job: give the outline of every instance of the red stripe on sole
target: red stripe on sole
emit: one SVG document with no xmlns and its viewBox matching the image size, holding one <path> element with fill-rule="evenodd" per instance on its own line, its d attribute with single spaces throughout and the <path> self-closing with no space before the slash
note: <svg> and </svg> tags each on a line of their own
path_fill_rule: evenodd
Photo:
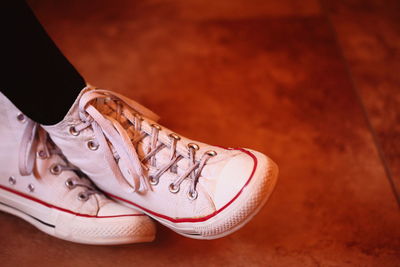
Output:
<svg viewBox="0 0 400 267">
<path fill-rule="evenodd" d="M 41 200 L 25 194 L 23 193 L 7 187 L 0 185 L 0 188 L 11 193 L 15 194 L 19 196 L 30 200 L 38 203 L 49 208 L 55 209 L 64 212 L 75 215 L 75 216 L 93 218 L 112 218 L 119 217 L 138 216 L 144 216 L 144 214 L 127 214 L 108 216 L 101 216 L 85 214 L 73 212 L 73 211 L 56 206 Z"/>
</svg>

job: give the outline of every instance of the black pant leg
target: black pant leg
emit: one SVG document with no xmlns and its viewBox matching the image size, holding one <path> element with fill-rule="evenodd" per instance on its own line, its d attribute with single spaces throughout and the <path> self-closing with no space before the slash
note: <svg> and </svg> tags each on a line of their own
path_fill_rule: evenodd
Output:
<svg viewBox="0 0 400 267">
<path fill-rule="evenodd" d="M 62 120 L 80 91 L 85 85 L 85 81 L 78 72 L 65 57 L 48 35 L 26 2 L 22 0 L 1 0 L 0 5 L 0 63 L 2 67 L 0 71 L 0 91 L 5 95 L 24 113 L 32 119 L 42 124 L 49 125 L 54 124 Z"/>
</svg>

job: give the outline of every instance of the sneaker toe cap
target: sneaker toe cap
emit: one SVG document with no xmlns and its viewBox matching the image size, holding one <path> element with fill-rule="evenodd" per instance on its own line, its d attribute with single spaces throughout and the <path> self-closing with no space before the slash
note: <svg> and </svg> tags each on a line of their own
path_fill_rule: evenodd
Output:
<svg viewBox="0 0 400 267">
<path fill-rule="evenodd" d="M 155 237 L 156 229 L 155 224 L 151 218 L 141 212 L 114 202 L 109 202 L 101 207 L 98 212 L 97 216 L 106 220 L 107 220 L 106 224 L 109 225 L 109 230 L 105 232 L 111 236 L 128 240 L 129 241 L 125 243 L 144 242 L 152 241 Z"/>
<path fill-rule="evenodd" d="M 239 153 L 228 161 L 222 170 L 217 180 L 214 197 L 215 206 L 217 210 L 221 208 L 235 200 L 239 193 L 243 191 L 246 186 L 249 186 L 250 182 L 258 178 L 262 179 L 264 177 L 255 177 L 257 168 L 268 168 L 268 159 L 264 154 L 250 150 L 242 150 L 242 153 Z"/>
</svg>

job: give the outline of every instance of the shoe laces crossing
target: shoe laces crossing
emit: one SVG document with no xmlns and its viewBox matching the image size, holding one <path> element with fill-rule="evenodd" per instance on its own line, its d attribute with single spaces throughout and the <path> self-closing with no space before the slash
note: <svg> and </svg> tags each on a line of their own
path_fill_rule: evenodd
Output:
<svg viewBox="0 0 400 267">
<path fill-rule="evenodd" d="M 191 182 L 190 189 L 188 194 L 189 198 L 194 199 L 197 197 L 196 187 L 201 173 L 207 162 L 210 158 L 216 155 L 216 151 L 207 151 L 201 156 L 200 160 L 196 161 L 196 151 L 200 149 L 197 144 L 192 143 L 188 144 L 188 155 L 182 155 L 177 152 L 177 144 L 181 137 L 174 133 L 169 134 L 169 142 L 162 141 L 158 136 L 162 130 L 160 126 L 145 120 L 141 114 L 145 115 L 150 112 L 145 108 L 139 104 L 117 93 L 101 89 L 93 89 L 85 92 L 81 97 L 79 103 L 79 115 L 82 122 L 72 127 L 71 133 L 77 135 L 83 130 L 89 127 L 93 129 L 96 139 L 97 145 L 101 147 L 111 170 L 119 183 L 126 189 L 131 192 L 144 192 L 150 189 L 150 184 L 154 185 L 158 184 L 160 177 L 168 170 L 173 173 L 177 173 L 177 163 L 184 158 L 189 158 L 189 163 L 188 168 L 169 186 L 169 190 L 173 193 L 178 193 L 181 184 L 185 179 L 190 178 Z M 170 149 L 168 162 L 157 169 L 156 160 L 156 154 L 165 149 Z M 138 152 L 138 144 L 147 136 L 149 141 L 147 149 L 141 158 Z M 112 115 L 108 115 L 100 111 L 102 105 L 106 105 L 113 110 Z M 151 128 L 151 132 L 145 132 L 142 127 L 146 122 Z M 149 176 L 149 166 L 155 167 L 156 172 Z M 121 160 L 126 169 L 125 173 L 118 164 Z"/>
<path fill-rule="evenodd" d="M 65 183 L 68 188 L 72 189 L 78 186 L 86 189 L 78 194 L 78 200 L 86 201 L 90 196 L 99 192 L 92 186 L 90 181 L 86 179 L 79 169 L 73 166 L 71 166 L 65 158 L 60 149 L 51 144 L 47 133 L 39 124 L 27 119 L 26 126 L 21 141 L 19 151 L 19 158 L 18 162 L 19 171 L 22 176 L 27 176 L 33 173 L 35 163 L 37 158 L 44 159 L 48 159 L 53 155 L 57 155 L 63 160 L 64 164 L 52 164 L 49 169 L 51 174 L 57 176 L 64 171 L 72 171 L 77 175 L 74 177 L 70 177 Z M 36 151 L 36 142 L 39 142 L 41 150 Z"/>
</svg>

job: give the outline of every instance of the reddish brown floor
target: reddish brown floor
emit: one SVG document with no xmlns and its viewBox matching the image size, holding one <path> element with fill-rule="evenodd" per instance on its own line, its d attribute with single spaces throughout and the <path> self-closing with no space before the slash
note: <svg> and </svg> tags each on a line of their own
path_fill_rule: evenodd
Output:
<svg viewBox="0 0 400 267">
<path fill-rule="evenodd" d="M 271 156 L 280 165 L 280 180 L 271 200 L 255 219 L 240 231 L 228 237 L 212 241 L 200 241 L 183 238 L 161 226 L 155 243 L 108 247 L 89 246 L 70 243 L 47 236 L 21 220 L 6 214 L 0 214 L 1 266 L 234 266 L 400 266 L 400 214 L 391 181 L 399 181 L 399 112 L 400 82 L 396 72 L 399 65 L 399 3 L 392 1 L 280 0 L 219 0 L 185 0 L 101 1 L 69 1 L 31 0 L 32 5 L 49 32 L 65 53 L 89 81 L 98 86 L 117 90 L 143 103 L 161 115 L 162 123 L 184 135 L 214 144 L 249 147 L 262 151 Z"/>
<path fill-rule="evenodd" d="M 396 188 L 396 194 L 400 198 L 400 77 L 399 73 L 400 65 L 400 2 L 396 0 L 354 0 L 350 1 L 331 1 L 327 5 L 339 37 L 339 42 L 350 65 L 354 84 L 360 95 L 367 111 L 374 135 L 387 167 L 387 173 Z"/>
</svg>

